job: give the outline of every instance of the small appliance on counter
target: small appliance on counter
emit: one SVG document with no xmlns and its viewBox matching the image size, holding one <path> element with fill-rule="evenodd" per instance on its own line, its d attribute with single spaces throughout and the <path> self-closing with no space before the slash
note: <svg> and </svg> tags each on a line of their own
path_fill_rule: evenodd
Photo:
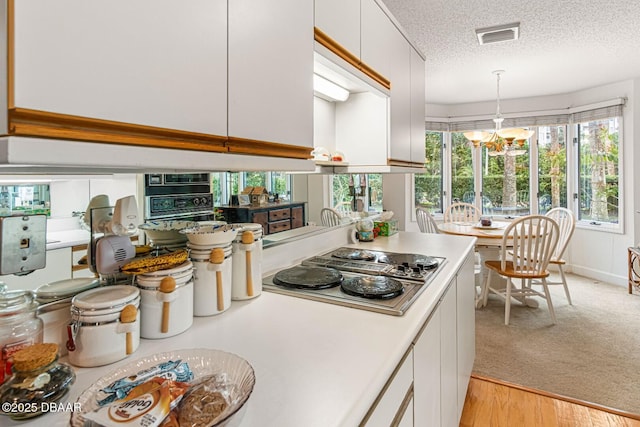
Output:
<svg viewBox="0 0 640 427">
<path fill-rule="evenodd" d="M 120 267 L 135 256 L 135 250 L 130 238 L 137 233 L 139 224 L 137 204 L 134 196 L 128 196 L 124 198 L 118 199 L 114 207 L 110 206 L 109 199 L 107 195 L 98 195 L 91 199 L 84 217 L 88 223 L 91 233 L 91 238 L 88 247 L 88 263 L 91 271 L 99 274 L 102 280 L 110 284 L 126 278 L 120 271 Z"/>
</svg>

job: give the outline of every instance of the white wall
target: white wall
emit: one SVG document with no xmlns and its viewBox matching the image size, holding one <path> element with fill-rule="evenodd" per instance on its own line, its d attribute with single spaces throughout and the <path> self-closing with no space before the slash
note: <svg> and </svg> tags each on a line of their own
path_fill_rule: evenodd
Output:
<svg viewBox="0 0 640 427">
<path fill-rule="evenodd" d="M 143 199 L 143 194 L 137 194 L 136 174 L 115 174 L 102 177 L 67 177 L 63 178 L 51 176 L 50 188 L 51 208 L 51 215 L 46 227 L 50 231 L 59 231 L 78 228 L 79 224 L 76 219 L 71 217 L 73 212 L 85 212 L 91 198 L 100 194 L 109 195 L 109 199 L 112 205 L 120 198 L 135 194 L 138 205 L 142 207 Z"/>
<path fill-rule="evenodd" d="M 628 153 L 634 165 L 640 165 L 640 148 L 637 147 L 640 143 L 640 78 L 635 80 L 634 81 L 634 93 L 635 107 L 633 113 L 633 125 L 638 124 L 638 126 L 634 126 L 633 137 L 632 141 L 629 145 L 632 149 L 633 153 Z M 633 199 L 634 237 L 633 242 L 634 240 L 635 245 L 640 246 L 640 183 L 640 167 L 634 167 L 633 172 L 632 185 L 631 185 L 634 197 Z M 634 141 L 639 141 L 638 144 Z"/>
<path fill-rule="evenodd" d="M 322 147 L 327 149 L 331 153 L 335 152 L 336 140 L 336 136 L 335 132 L 336 126 L 335 107 L 335 103 L 324 100 L 318 97 L 314 97 L 314 148 Z"/>
<path fill-rule="evenodd" d="M 622 151 L 623 185 L 621 197 L 624 226 L 622 233 L 610 233 L 588 229 L 577 229 L 567 251 L 568 267 L 575 273 L 601 280 L 626 286 L 627 282 L 627 248 L 640 240 L 640 184 L 640 172 L 636 172 L 633 166 L 640 163 L 640 150 L 634 150 L 636 140 L 640 142 L 640 79 L 614 83 L 573 93 L 558 95 L 523 99 L 501 100 L 501 111 L 505 117 L 531 112 L 565 109 L 609 100 L 620 97 L 627 97 L 628 99 L 623 115 L 623 132 Z M 471 117 L 491 117 L 495 112 L 495 101 L 474 104 L 442 105 L 426 104 L 426 116 L 431 120 Z"/>
</svg>

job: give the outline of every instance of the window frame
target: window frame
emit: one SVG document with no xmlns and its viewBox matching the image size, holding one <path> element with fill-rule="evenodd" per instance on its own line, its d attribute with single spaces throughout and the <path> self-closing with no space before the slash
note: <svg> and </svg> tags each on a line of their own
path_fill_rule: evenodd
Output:
<svg viewBox="0 0 640 427">
<path fill-rule="evenodd" d="M 618 219 L 618 223 L 606 222 L 600 222 L 589 220 L 580 219 L 579 212 L 580 203 L 579 198 L 580 185 L 579 157 L 580 157 L 578 127 L 581 122 L 571 123 L 567 126 L 570 128 L 571 134 L 573 161 L 573 178 L 572 176 L 573 188 L 571 193 L 570 191 L 572 205 L 571 209 L 575 216 L 576 220 L 576 228 L 587 230 L 606 232 L 614 234 L 624 234 L 624 213 L 625 209 L 624 198 L 624 146 L 624 115 L 614 116 L 618 118 Z"/>
<path fill-rule="evenodd" d="M 540 127 L 551 126 L 565 126 L 566 140 L 566 207 L 576 215 L 576 228 L 619 234 L 625 234 L 625 196 L 624 139 L 625 141 L 624 112 L 625 98 L 619 98 L 587 106 L 571 108 L 568 114 L 553 115 L 553 119 L 564 118 L 562 122 L 552 122 L 547 116 L 513 119 L 515 125 L 527 127 L 535 130 L 529 142 L 529 198 L 530 214 L 540 213 L 539 204 L 539 137 Z M 578 123 L 576 117 L 580 118 L 585 112 L 603 116 L 599 120 L 618 117 L 618 157 L 617 164 L 618 186 L 618 222 L 596 222 L 579 219 L 579 202 L 578 198 L 579 182 L 579 157 L 577 133 Z M 446 123 L 431 122 L 441 126 L 434 131 L 443 131 L 444 155 L 442 162 L 443 184 L 443 211 L 451 205 L 452 185 L 452 132 L 460 132 L 462 122 L 458 123 L 451 121 Z M 472 150 L 472 157 L 474 176 L 474 204 L 481 207 L 482 175 L 481 150 Z M 411 217 L 415 222 L 415 176 L 411 184 L 413 210 Z M 618 112 L 602 115 L 606 109 Z M 583 115 L 581 123 L 598 119 L 585 120 Z M 425 132 L 431 130 L 426 122 Z M 443 126 L 448 126 L 448 130 L 442 130 Z"/>
</svg>

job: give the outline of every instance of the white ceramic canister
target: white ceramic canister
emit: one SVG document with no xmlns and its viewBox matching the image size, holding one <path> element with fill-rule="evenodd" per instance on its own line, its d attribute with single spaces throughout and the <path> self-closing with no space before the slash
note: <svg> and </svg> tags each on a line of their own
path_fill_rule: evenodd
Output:
<svg viewBox="0 0 640 427">
<path fill-rule="evenodd" d="M 218 314 L 227 310 L 231 306 L 232 290 L 232 248 L 231 244 L 218 246 L 223 250 L 224 255 L 224 259 L 222 263 L 218 264 L 211 262 L 211 251 L 217 247 L 204 247 L 189 243 L 190 253 L 190 258 L 194 265 L 194 316 L 209 316 Z M 220 272 L 220 279 L 221 285 L 218 287 L 218 272 Z"/>
<path fill-rule="evenodd" d="M 233 273 L 232 296 L 232 300 L 242 300 L 254 298 L 260 295 L 262 291 L 262 251 L 263 247 L 262 238 L 263 230 L 261 224 L 253 223 L 242 223 L 240 224 L 233 224 L 240 227 L 236 239 L 232 242 L 233 252 Z M 253 235 L 253 243 L 247 244 L 242 243 L 242 236 L 245 231 L 250 231 Z M 249 261 L 246 257 L 250 252 Z M 250 274 L 246 273 L 250 270 Z"/>
<path fill-rule="evenodd" d="M 98 287 L 101 281 L 96 278 L 75 278 L 44 284 L 37 288 L 35 292 L 37 302 L 39 303 L 37 313 L 44 323 L 43 336 L 43 342 L 48 343 L 57 343 L 59 356 L 63 356 L 67 354 L 66 344 L 68 337 L 67 327 L 71 322 L 71 303 L 72 297 L 84 291 Z"/>
<path fill-rule="evenodd" d="M 140 289 L 141 299 L 140 309 L 141 315 L 141 321 L 140 334 L 142 338 L 151 339 L 156 339 L 174 336 L 183 332 L 190 328 L 193 322 L 194 300 L 193 265 L 191 261 L 187 261 L 181 265 L 175 268 L 147 273 L 136 276 L 136 285 Z M 167 277 L 174 277 L 176 286 L 172 292 L 161 292 L 160 287 L 162 280 Z M 168 316 L 166 323 L 166 331 L 162 329 L 164 315 Z"/>
<path fill-rule="evenodd" d="M 140 290 L 134 286 L 126 285 L 112 285 L 84 291 L 73 297 L 71 304 L 71 312 L 72 322 L 68 327 L 69 337 L 67 344 L 69 362 L 75 366 L 84 367 L 92 367 L 106 365 L 125 358 L 138 348 L 140 340 L 140 314 L 138 308 L 140 300 Z M 135 321 L 125 323 L 120 321 L 121 312 L 128 305 L 133 305 L 137 311 Z M 126 345 L 129 340 L 130 346 Z"/>
</svg>

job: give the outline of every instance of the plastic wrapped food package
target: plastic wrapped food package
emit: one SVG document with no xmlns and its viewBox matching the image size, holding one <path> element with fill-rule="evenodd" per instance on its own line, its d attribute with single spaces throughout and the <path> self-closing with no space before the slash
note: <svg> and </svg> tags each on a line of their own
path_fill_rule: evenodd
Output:
<svg viewBox="0 0 640 427">
<path fill-rule="evenodd" d="M 153 427 L 159 426 L 180 400 L 188 388 L 189 384 L 158 377 L 154 377 L 132 388 L 126 397 L 85 415 L 86 419 L 101 425 L 111 425 L 115 423 L 122 425 Z"/>
</svg>

